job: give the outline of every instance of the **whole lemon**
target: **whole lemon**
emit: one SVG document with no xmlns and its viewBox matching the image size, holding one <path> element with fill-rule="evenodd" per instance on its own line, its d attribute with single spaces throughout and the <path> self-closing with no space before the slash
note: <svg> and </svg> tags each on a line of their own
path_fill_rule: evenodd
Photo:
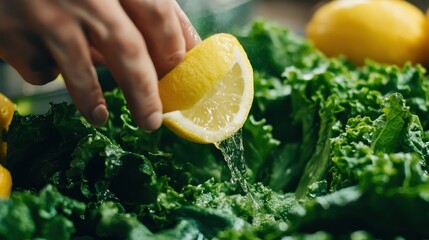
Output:
<svg viewBox="0 0 429 240">
<path fill-rule="evenodd" d="M 364 63 L 365 59 L 371 59 L 378 62 L 392 64 L 402 65 L 408 61 L 415 63 L 423 63 L 428 60 L 429 36 L 429 29 L 428 22 L 423 12 L 415 6 L 405 1 L 399 0 L 334 0 L 323 5 L 317 9 L 307 25 L 306 32 L 308 37 L 314 44 L 318 48 L 328 56 L 344 55 L 355 64 L 360 65 Z"/>
</svg>

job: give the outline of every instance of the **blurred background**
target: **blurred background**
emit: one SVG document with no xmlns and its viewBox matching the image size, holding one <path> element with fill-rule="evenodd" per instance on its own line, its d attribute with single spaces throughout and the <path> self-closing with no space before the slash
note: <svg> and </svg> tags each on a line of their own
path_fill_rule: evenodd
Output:
<svg viewBox="0 0 429 240">
<path fill-rule="evenodd" d="M 267 19 L 276 22 L 280 25 L 302 35 L 305 35 L 305 27 L 315 9 L 326 1 L 314 0 L 177 0 L 187 14 L 197 30 L 203 38 L 206 36 L 216 32 L 231 32 L 233 29 L 242 27 L 254 19 L 261 18 Z M 24 82 L 14 70 L 0 60 L 0 91 L 17 103 L 21 113 L 44 113 L 49 107 L 49 102 L 71 101 L 70 100 L 62 80 L 55 81 L 43 86 L 33 86 Z M 113 82 L 108 73 L 105 69 L 100 68 L 98 71 L 100 80 L 104 86 L 109 87 Z M 429 0 L 409 0 L 424 11 L 429 7 Z"/>
</svg>

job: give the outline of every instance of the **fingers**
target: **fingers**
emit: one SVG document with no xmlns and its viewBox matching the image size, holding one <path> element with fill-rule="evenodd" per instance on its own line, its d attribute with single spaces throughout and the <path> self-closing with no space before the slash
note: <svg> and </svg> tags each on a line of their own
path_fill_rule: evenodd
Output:
<svg viewBox="0 0 429 240">
<path fill-rule="evenodd" d="M 122 0 L 121 3 L 124 9 L 138 28 L 144 37 L 151 57 L 157 71 L 158 77 L 161 78 L 183 60 L 186 53 L 185 39 L 182 30 L 177 14 L 175 12 L 174 1 L 170 0 L 138 0 Z"/>
<path fill-rule="evenodd" d="M 0 37 L 0 56 L 10 65 L 28 82 L 35 85 L 43 85 L 55 79 L 58 75 L 58 71 L 55 64 L 48 51 L 42 44 L 37 44 L 38 41 L 30 36 L 24 36 L 23 34 L 9 33 L 7 39 Z M 7 48 L 7 51 L 3 50 Z"/>
<path fill-rule="evenodd" d="M 145 130 L 153 130 L 159 128 L 162 122 L 162 106 L 158 92 L 158 78 L 154 66 L 142 35 L 140 32 L 117 1 L 85 1 L 85 9 L 91 9 L 91 15 L 81 15 L 89 32 L 89 37 L 93 46 L 100 52 L 118 84 L 124 93 L 129 108 L 135 121 L 139 127 Z"/>
<path fill-rule="evenodd" d="M 106 63 L 106 61 L 104 57 L 98 50 L 93 47 L 90 47 L 90 52 L 92 60 L 95 65 L 105 65 Z"/>
<path fill-rule="evenodd" d="M 108 113 L 102 93 L 90 55 L 89 45 L 83 32 L 77 21 L 59 6 L 55 4 L 44 4 L 43 9 L 39 9 L 43 4 L 36 4 L 32 3 L 33 6 L 32 17 L 39 20 L 35 28 L 42 32 L 41 36 L 58 67 L 61 71 L 65 81 L 66 86 L 70 93 L 70 95 L 77 108 L 90 123 L 96 126 L 104 124 L 108 117 Z M 51 14 L 45 14 L 44 10 Z"/>
<path fill-rule="evenodd" d="M 47 0 L 29 1 L 0 1 L 0 33 L 3 26 L 10 26 L 12 21 L 19 28 L 11 27 L 36 36 L 31 41 L 24 35 L 17 34 L 17 40 L 9 41 L 10 48 L 3 42 L 0 34 L 0 56 L 14 66 L 27 81 L 34 84 L 43 84 L 55 78 L 59 70 L 63 75 L 66 85 L 77 108 L 88 121 L 94 125 L 101 125 L 107 120 L 108 114 L 93 64 L 102 63 L 107 65 L 124 93 L 135 122 L 144 130 L 153 130 L 159 128 L 162 122 L 162 106 L 158 92 L 158 79 L 174 68 L 184 57 L 187 51 L 197 44 L 200 40 L 192 25 L 175 0 L 112 0 L 102 1 L 96 0 L 74 1 L 70 0 L 56 1 Z M 1 11 L 9 8 L 14 11 Z"/>
<path fill-rule="evenodd" d="M 64 77 L 66 85 L 77 108 L 88 121 L 94 125 L 102 125 L 107 119 L 108 114 L 96 76 L 89 52 L 89 48 L 78 21 L 72 16 L 55 1 L 45 0 L 37 1 L 23 1 L 1 2 L 0 10 L 10 9 L 1 15 L 0 32 L 9 34 L 2 34 L 3 42 L 0 43 L 0 56 L 16 68 L 26 81 L 35 84 L 43 84 L 54 79 L 60 70 Z"/>
<path fill-rule="evenodd" d="M 58 70 L 54 61 L 45 45 L 37 36 L 38 35 L 28 31 L 25 23 L 29 19 L 21 17 L 26 15 L 27 6 L 28 5 L 20 1 L 0 1 L 0 57 L 14 67 L 23 78 L 29 83 L 37 85 L 43 85 L 55 79 L 58 74 Z"/>
<path fill-rule="evenodd" d="M 196 45 L 201 42 L 201 39 L 191 22 L 187 16 L 183 11 L 177 2 L 177 1 L 173 0 L 174 8 L 179 20 L 183 33 L 183 35 L 185 39 L 186 46 L 186 50 L 188 51 L 194 47 Z"/>
</svg>

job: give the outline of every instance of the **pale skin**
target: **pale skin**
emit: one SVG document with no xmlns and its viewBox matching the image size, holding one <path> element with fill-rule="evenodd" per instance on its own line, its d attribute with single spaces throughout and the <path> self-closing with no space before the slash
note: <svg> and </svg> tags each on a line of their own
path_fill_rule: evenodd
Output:
<svg viewBox="0 0 429 240">
<path fill-rule="evenodd" d="M 200 40 L 192 25 L 175 0 L 0 0 L 0 57 L 17 70 L 24 79 L 31 84 L 42 85 L 52 81 L 61 73 L 74 104 L 84 117 L 93 125 L 100 126 L 107 121 L 108 111 L 96 73 L 94 64 L 105 64 L 110 70 L 118 85 L 124 93 L 135 123 L 143 130 L 150 131 L 159 128 L 162 123 L 162 105 L 158 92 L 158 80 L 181 62 L 187 51 L 196 45 Z"/>
</svg>

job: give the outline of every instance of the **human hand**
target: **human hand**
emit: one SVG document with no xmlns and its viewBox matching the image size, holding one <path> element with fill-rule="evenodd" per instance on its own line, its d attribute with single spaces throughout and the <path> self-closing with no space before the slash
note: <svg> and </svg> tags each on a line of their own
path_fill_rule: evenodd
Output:
<svg viewBox="0 0 429 240">
<path fill-rule="evenodd" d="M 159 128 L 162 122 L 162 105 L 159 97 L 157 81 L 176 66 L 184 57 L 187 51 L 197 44 L 200 40 L 192 25 L 175 0 L 36 0 L 0 0 L 0 57 L 14 67 L 26 81 L 32 84 L 41 85 L 53 80 L 61 73 L 71 97 L 77 108 L 90 123 L 96 126 L 102 125 L 108 119 L 108 112 L 96 74 L 94 64 L 101 63 L 106 64 L 125 96 L 134 120 L 138 126 L 144 130 L 153 130 Z"/>
</svg>

